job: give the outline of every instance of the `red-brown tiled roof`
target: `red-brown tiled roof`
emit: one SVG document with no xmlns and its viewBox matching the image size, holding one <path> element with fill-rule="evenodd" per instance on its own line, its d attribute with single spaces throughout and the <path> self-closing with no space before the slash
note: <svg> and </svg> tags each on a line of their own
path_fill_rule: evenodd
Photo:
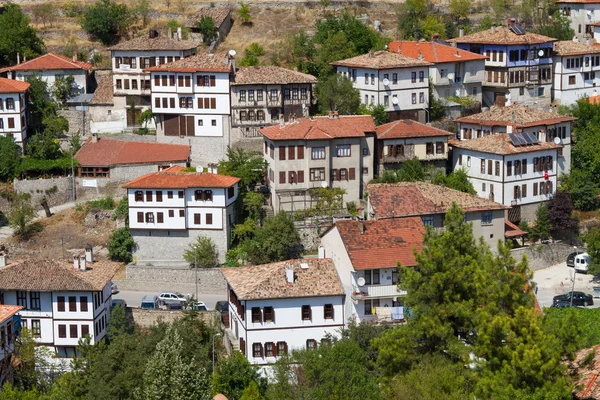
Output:
<svg viewBox="0 0 600 400">
<path fill-rule="evenodd" d="M 0 324 L 4 322 L 22 309 L 23 309 L 23 306 L 12 305 L 8 305 L 0 304 Z"/>
<path fill-rule="evenodd" d="M 248 67 L 239 67 L 235 75 L 235 81 L 230 84 L 234 85 L 257 84 L 283 84 L 306 83 L 316 83 L 316 77 L 312 75 L 303 73 L 280 67 L 274 66 L 250 66 Z"/>
<path fill-rule="evenodd" d="M 372 117 L 367 115 L 356 115 L 352 116 L 346 116 L 302 118 L 286 124 L 282 127 L 278 124 L 266 127 L 259 130 L 261 134 L 271 140 L 325 140 L 337 138 L 364 137 L 366 133 L 375 132 L 375 127 Z"/>
<path fill-rule="evenodd" d="M 202 17 L 205 16 L 212 18 L 216 28 L 218 30 L 226 19 L 229 17 L 231 12 L 229 8 L 221 7 L 205 7 L 201 8 L 189 18 L 186 22 L 184 26 L 190 28 L 197 28 L 197 23 L 200 22 Z"/>
<path fill-rule="evenodd" d="M 543 150 L 554 150 L 562 147 L 552 142 L 540 142 L 534 145 L 525 145 L 517 146 L 513 145 L 507 133 L 501 133 L 483 137 L 467 140 L 453 140 L 449 141 L 450 146 L 457 148 L 466 149 L 485 153 L 502 155 L 528 153 Z"/>
<path fill-rule="evenodd" d="M 399 120 L 381 125 L 376 128 L 377 139 L 417 138 L 422 137 L 454 136 L 453 133 L 411 120 Z"/>
<path fill-rule="evenodd" d="M 600 103 L 600 95 L 595 95 L 597 96 L 592 96 L 584 98 L 579 100 L 580 101 L 584 100 L 584 99 L 591 104 L 596 104 Z"/>
<path fill-rule="evenodd" d="M 439 214 L 446 213 L 455 202 L 464 212 L 491 210 L 501 210 L 509 208 L 498 203 L 443 186 L 422 182 L 403 182 L 392 184 L 368 184 L 367 189 L 370 203 L 378 219 L 385 218 L 396 218 L 408 216 Z"/>
<path fill-rule="evenodd" d="M 119 140 L 104 138 L 100 138 L 95 144 L 89 138 L 78 152 L 75 157 L 81 166 L 89 166 L 102 167 L 118 165 L 178 162 L 184 162 L 188 160 L 190 152 L 190 145 L 180 145 L 142 142 Z"/>
<path fill-rule="evenodd" d="M 489 44 L 512 45 L 516 45 L 523 44 L 527 45 L 532 44 L 540 44 L 557 41 L 557 39 L 534 33 L 528 32 L 522 35 L 518 35 L 506 26 L 497 26 L 484 31 L 477 32 L 457 38 L 449 39 L 448 42 L 475 44 Z"/>
<path fill-rule="evenodd" d="M 344 291 L 335 268 L 330 259 L 298 259 L 253 266 L 221 269 L 228 283 L 236 294 L 239 300 L 248 300 L 311 297 L 343 295 Z M 286 276 L 286 268 L 292 268 L 294 272 L 294 283 L 288 283 Z"/>
<path fill-rule="evenodd" d="M 486 111 L 457 119 L 458 123 L 466 123 L 477 124 L 485 126 L 505 126 L 510 125 L 516 127 L 530 127 L 544 125 L 549 125 L 576 120 L 575 117 L 560 114 L 554 111 L 548 111 L 538 108 L 534 108 L 520 104 L 514 104 L 506 107 L 499 107 L 495 106 Z"/>
<path fill-rule="evenodd" d="M 56 70 L 77 70 L 82 69 L 87 71 L 93 68 L 91 64 L 79 61 L 74 61 L 70 58 L 51 52 L 28 61 L 23 62 L 19 64 L 0 69 L 0 73 L 11 71 L 33 71 Z"/>
<path fill-rule="evenodd" d="M 5 78 L 0 78 L 0 93 L 21 93 L 26 91 L 31 85 L 27 82 L 21 81 Z"/>
<path fill-rule="evenodd" d="M 215 188 L 228 188 L 238 183 L 241 179 L 234 177 L 225 175 L 202 172 L 184 172 L 182 167 L 174 166 L 167 169 L 157 172 L 144 175 L 129 182 L 122 187 L 127 188 L 150 188 L 178 189 L 202 187 Z"/>
<path fill-rule="evenodd" d="M 192 50 L 201 45 L 202 42 L 190 40 L 180 40 L 169 38 L 165 36 L 160 36 L 152 38 L 147 34 L 134 38 L 134 39 L 122 42 L 109 48 L 110 51 L 149 51 L 168 50 L 172 51 L 183 50 Z"/>
<path fill-rule="evenodd" d="M 383 69 L 397 68 L 414 67 L 422 67 L 431 65 L 432 64 L 426 61 L 387 51 L 377 51 L 374 52 L 338 61 L 332 62 L 331 65 L 338 66 L 343 66 L 360 68 Z"/>
<path fill-rule="evenodd" d="M 395 267 L 399 261 L 404 266 L 415 266 L 416 262 L 414 254 L 414 249 L 419 253 L 422 249 L 422 241 L 425 228 L 420 217 L 377 220 L 370 220 L 362 222 L 349 220 L 336 221 L 336 226 L 355 270 L 359 270 L 389 267 Z M 360 223 L 364 224 L 364 232 L 360 232 Z"/>
<path fill-rule="evenodd" d="M 567 365 L 567 369 L 565 375 L 574 377 L 573 399 L 582 400 L 591 400 L 600 398 L 600 371 L 599 367 L 600 359 L 600 345 L 592 346 L 594 347 L 582 349 L 577 352 L 573 361 L 564 361 L 563 363 Z"/>
<path fill-rule="evenodd" d="M 521 230 L 518 226 L 511 222 L 507 220 L 505 220 L 505 237 L 508 238 L 520 237 L 523 236 L 528 235 L 528 232 Z"/>
<path fill-rule="evenodd" d="M 90 106 L 99 105 L 114 105 L 113 78 L 111 73 L 107 75 L 102 75 L 97 78 L 97 87 L 89 103 Z"/>
<path fill-rule="evenodd" d="M 433 63 L 440 63 L 457 62 L 479 60 L 485 60 L 486 56 L 460 49 L 437 42 L 405 41 L 395 41 L 388 44 L 390 52 L 401 54 L 413 58 L 418 58 L 420 53 L 425 61 Z"/>
<path fill-rule="evenodd" d="M 201 71 L 224 72 L 231 72 L 231 64 L 229 61 L 229 57 L 226 53 L 216 54 L 199 53 L 195 55 L 155 67 L 146 68 L 143 70 L 152 72 L 156 71 L 175 72 L 192 72 Z"/>
<path fill-rule="evenodd" d="M 587 45 L 589 44 L 579 42 L 575 42 L 573 40 L 569 40 L 565 41 L 554 42 L 554 51 L 556 55 L 561 56 L 569 56 L 591 54 L 596 54 L 600 53 L 600 45 L 596 44 L 597 43 Z"/>
</svg>

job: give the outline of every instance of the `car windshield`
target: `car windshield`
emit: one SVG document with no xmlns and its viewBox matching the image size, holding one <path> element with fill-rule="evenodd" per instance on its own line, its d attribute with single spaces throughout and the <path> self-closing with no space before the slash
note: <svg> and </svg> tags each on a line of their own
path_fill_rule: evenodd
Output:
<svg viewBox="0 0 600 400">
<path fill-rule="evenodd" d="M 175 295 L 180 298 L 184 298 L 186 297 L 182 294 L 178 292 L 176 292 Z"/>
</svg>

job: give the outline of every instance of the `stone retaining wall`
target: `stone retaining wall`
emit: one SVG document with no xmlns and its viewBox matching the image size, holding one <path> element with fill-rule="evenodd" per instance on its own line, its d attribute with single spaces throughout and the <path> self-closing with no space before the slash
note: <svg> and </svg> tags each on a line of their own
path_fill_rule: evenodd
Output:
<svg viewBox="0 0 600 400">
<path fill-rule="evenodd" d="M 165 283 L 178 285 L 183 284 L 195 285 L 195 279 L 196 275 L 194 270 L 187 267 L 179 267 L 173 266 L 167 267 L 135 265 L 128 265 L 126 271 L 126 276 L 127 282 L 143 282 L 145 288 L 150 283 L 159 287 L 158 291 L 164 290 Z M 199 292 L 205 294 L 224 294 L 227 290 L 226 280 L 219 268 L 212 269 L 198 269 L 198 284 Z"/>
<path fill-rule="evenodd" d="M 574 251 L 573 247 L 567 244 L 559 243 L 549 243 L 547 244 L 541 244 L 528 247 L 519 248 L 511 250 L 513 257 L 518 261 L 520 261 L 523 255 L 526 255 L 529 263 L 529 268 L 534 271 L 546 268 L 553 265 L 558 264 L 562 262 L 566 262 L 567 256 Z M 579 246 L 578 251 L 584 251 L 586 250 L 580 247 Z"/>
<path fill-rule="evenodd" d="M 131 313 L 130 315 L 132 322 L 138 325 L 138 326 L 148 328 L 160 322 L 172 323 L 183 317 L 183 311 L 172 311 L 156 309 L 152 310 L 137 308 L 128 308 L 128 314 Z M 220 313 L 216 311 L 202 311 L 198 313 L 198 318 L 209 324 L 218 324 L 220 320 Z"/>
</svg>

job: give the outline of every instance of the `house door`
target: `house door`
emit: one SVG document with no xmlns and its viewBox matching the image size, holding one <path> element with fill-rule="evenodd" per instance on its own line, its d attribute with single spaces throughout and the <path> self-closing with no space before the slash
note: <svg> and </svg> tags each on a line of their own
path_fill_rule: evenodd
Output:
<svg viewBox="0 0 600 400">
<path fill-rule="evenodd" d="M 501 92 L 495 92 L 494 95 L 494 101 L 496 106 L 501 107 L 505 107 L 506 97 L 505 93 Z"/>
<path fill-rule="evenodd" d="M 141 109 L 138 109 L 134 108 L 132 112 L 132 110 L 130 107 L 127 111 L 127 126 L 130 127 L 138 126 L 139 124 L 139 117 L 141 113 Z"/>
</svg>

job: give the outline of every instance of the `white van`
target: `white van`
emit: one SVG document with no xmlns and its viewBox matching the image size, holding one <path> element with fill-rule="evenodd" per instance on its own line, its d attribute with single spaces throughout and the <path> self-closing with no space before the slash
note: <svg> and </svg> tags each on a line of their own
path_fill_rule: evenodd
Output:
<svg viewBox="0 0 600 400">
<path fill-rule="evenodd" d="M 586 273 L 588 270 L 588 268 L 591 263 L 591 258 L 588 253 L 580 253 L 582 254 L 577 254 L 575 257 L 574 263 L 574 267 L 577 272 L 581 272 Z"/>
</svg>

